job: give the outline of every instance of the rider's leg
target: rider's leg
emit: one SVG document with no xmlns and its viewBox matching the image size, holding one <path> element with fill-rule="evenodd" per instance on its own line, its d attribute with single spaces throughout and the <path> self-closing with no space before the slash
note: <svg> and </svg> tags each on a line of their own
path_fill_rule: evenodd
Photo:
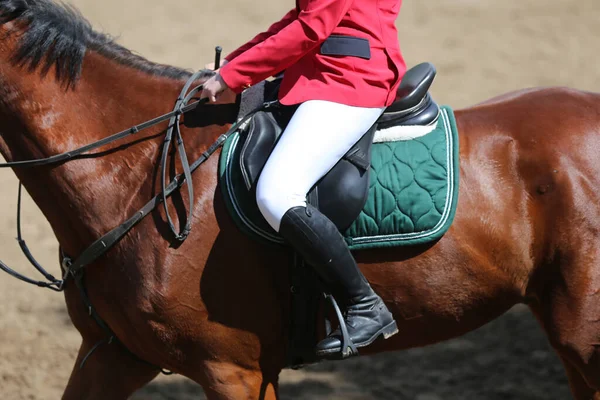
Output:
<svg viewBox="0 0 600 400">
<path fill-rule="evenodd" d="M 374 123 L 382 113 L 383 108 L 361 108 L 323 101 L 307 101 L 298 108 L 265 166 L 257 186 L 257 202 L 262 213 L 273 228 L 277 231 L 315 268 L 346 312 L 346 320 L 350 337 L 357 347 L 365 346 L 381 335 L 388 337 L 397 331 L 395 321 L 380 298 L 375 294 L 357 266 L 340 233 L 333 223 L 316 209 L 306 204 L 306 194 L 318 180 L 322 178 Z M 321 354 L 336 353 L 341 349 L 341 341 L 337 332 L 318 344 L 317 352 Z"/>
</svg>

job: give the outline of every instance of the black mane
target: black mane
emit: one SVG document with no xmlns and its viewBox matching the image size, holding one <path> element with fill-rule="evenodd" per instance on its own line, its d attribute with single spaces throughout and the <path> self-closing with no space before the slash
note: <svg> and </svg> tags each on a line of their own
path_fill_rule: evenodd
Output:
<svg viewBox="0 0 600 400">
<path fill-rule="evenodd" d="M 135 68 L 153 75 L 167 77 L 180 80 L 190 77 L 190 72 L 179 68 L 153 63 L 114 42 L 110 36 L 93 31 L 90 23 L 72 6 L 50 0 L 0 0 L 0 26 L 13 21 L 18 27 L 25 27 L 18 46 L 12 57 L 14 62 L 33 71 L 41 66 L 41 74 L 46 75 L 52 66 L 56 66 L 56 78 L 71 88 L 80 76 L 84 57 L 87 49 L 93 50 L 121 64 Z"/>
</svg>

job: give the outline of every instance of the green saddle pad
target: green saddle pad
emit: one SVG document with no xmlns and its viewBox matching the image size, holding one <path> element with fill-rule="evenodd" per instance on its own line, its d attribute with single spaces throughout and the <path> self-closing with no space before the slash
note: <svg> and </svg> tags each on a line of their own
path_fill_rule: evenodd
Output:
<svg viewBox="0 0 600 400">
<path fill-rule="evenodd" d="M 373 144 L 370 176 L 369 197 L 359 216 L 343 234 L 351 250 L 421 244 L 437 240 L 448 230 L 453 220 L 457 206 L 459 174 L 458 163 L 458 134 L 452 108 L 442 107 L 436 128 L 431 132 L 415 139 Z M 253 192 L 248 192 L 244 183 L 239 165 L 239 155 L 244 142 L 239 133 L 234 133 L 225 143 L 221 154 L 219 170 L 220 183 L 226 204 L 238 227 L 247 234 L 259 240 L 282 244 L 283 240 L 267 223 L 259 212 Z"/>
</svg>

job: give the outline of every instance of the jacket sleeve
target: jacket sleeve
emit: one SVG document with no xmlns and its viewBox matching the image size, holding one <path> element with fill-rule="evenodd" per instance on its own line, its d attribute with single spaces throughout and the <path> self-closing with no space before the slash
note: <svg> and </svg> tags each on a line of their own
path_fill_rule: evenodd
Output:
<svg viewBox="0 0 600 400">
<path fill-rule="evenodd" d="M 328 38 L 344 17 L 352 4 L 354 0 L 309 0 L 307 7 L 298 14 L 297 18 L 292 21 L 278 32 L 252 47 L 221 68 L 220 73 L 223 79 L 230 89 L 237 93 L 257 83 L 286 69 Z"/>
<path fill-rule="evenodd" d="M 287 13 L 281 20 L 271 25 L 268 30 L 257 35 L 254 38 L 238 48 L 226 56 L 225 59 L 230 62 L 238 56 L 256 45 L 262 42 L 266 39 L 274 35 L 284 28 L 297 18 L 298 14 L 296 8 L 294 8 Z"/>
</svg>

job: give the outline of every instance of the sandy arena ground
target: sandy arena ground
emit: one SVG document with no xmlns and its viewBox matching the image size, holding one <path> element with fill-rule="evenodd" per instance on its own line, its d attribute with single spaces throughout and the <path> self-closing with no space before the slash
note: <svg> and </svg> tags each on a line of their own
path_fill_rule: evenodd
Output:
<svg viewBox="0 0 600 400">
<path fill-rule="evenodd" d="M 509 1 L 487 0 L 406 0 L 398 22 L 402 47 L 409 66 L 428 59 L 438 67 L 438 76 L 432 92 L 439 102 L 459 107 L 467 106 L 508 91 L 533 86 L 562 85 L 600 92 L 600 57 L 597 52 L 600 33 L 600 2 L 596 0 L 529 0 Z M 427 348 L 316 366 L 300 371 L 284 371 L 281 381 L 282 398 L 287 399 L 410 399 L 422 400 L 489 399 L 557 400 L 571 398 L 562 368 L 537 324 L 524 308 L 515 308 L 498 320 L 475 332 L 455 340 Z M 80 9 L 96 28 L 118 37 L 119 42 L 152 60 L 195 69 L 213 60 L 213 47 L 218 44 L 229 51 L 278 18 L 294 4 L 292 0 L 202 0 L 68 0 Z M 67 316 L 62 296 L 22 284 L 7 276 L 0 275 L 0 400 L 59 399 L 67 380 L 81 339 Z M 17 183 L 11 171 L 1 170 L 0 175 L 0 258 L 12 265 L 26 266 L 15 241 L 15 202 Z M 24 214 L 25 236 L 37 257 L 56 272 L 57 245 L 48 225 L 31 201 L 27 201 Z M 132 398 L 138 400 L 203 399 L 202 389 L 182 377 L 160 377 Z"/>
</svg>

